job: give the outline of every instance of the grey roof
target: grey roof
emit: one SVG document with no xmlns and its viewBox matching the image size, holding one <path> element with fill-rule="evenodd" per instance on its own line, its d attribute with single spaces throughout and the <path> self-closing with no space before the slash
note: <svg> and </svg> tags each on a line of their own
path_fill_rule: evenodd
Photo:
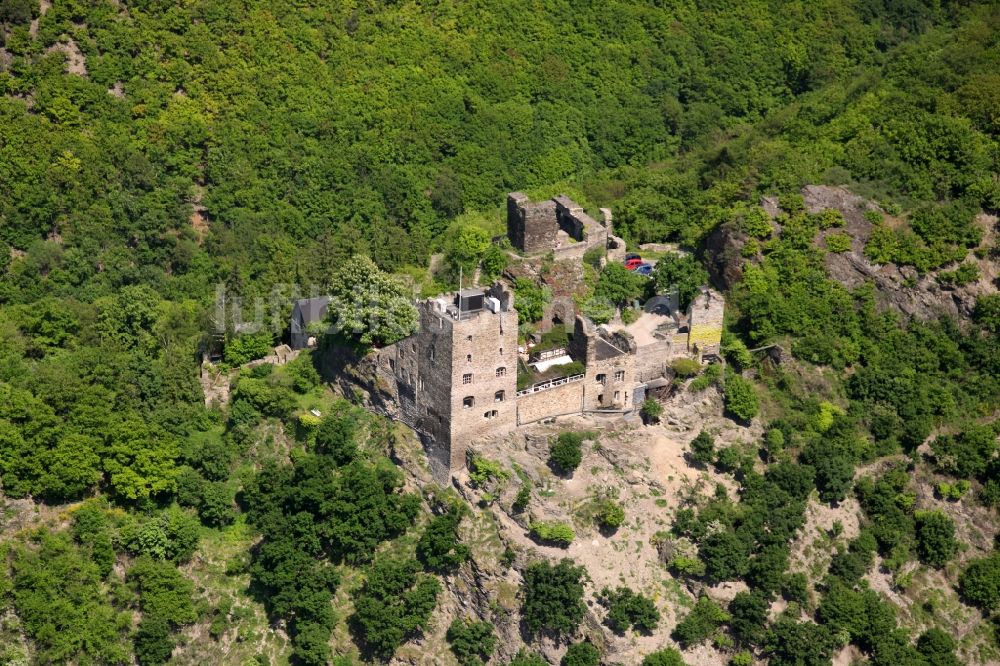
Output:
<svg viewBox="0 0 1000 666">
<path fill-rule="evenodd" d="M 307 324 L 322 320 L 325 317 L 330 300 L 330 296 L 320 296 L 296 301 L 293 310 L 293 317 L 295 312 L 300 313 L 302 323 Z"/>
<path fill-rule="evenodd" d="M 481 296 L 485 295 L 485 290 L 478 288 L 470 288 L 459 291 L 459 295 L 463 298 L 467 298 L 477 296 Z"/>
</svg>

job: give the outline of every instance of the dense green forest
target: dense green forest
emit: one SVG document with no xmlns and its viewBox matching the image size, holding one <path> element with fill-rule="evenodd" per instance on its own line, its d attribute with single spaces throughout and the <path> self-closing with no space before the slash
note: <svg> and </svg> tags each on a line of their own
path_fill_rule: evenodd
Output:
<svg viewBox="0 0 1000 666">
<path fill-rule="evenodd" d="M 724 609 L 704 597 L 675 628 L 673 639 L 683 648 L 725 639 L 736 664 L 753 654 L 774 664 L 827 664 L 835 648 L 850 642 L 877 666 L 957 664 L 953 638 L 935 628 L 911 636 L 862 576 L 875 559 L 900 577 L 908 561 L 946 571 L 964 601 L 1000 626 L 1000 550 L 954 566 L 963 549 L 949 515 L 913 509 L 915 468 L 948 477 L 935 492 L 950 500 L 1000 506 L 996 410 L 1000 401 L 1000 296 L 981 296 L 972 321 L 910 321 L 877 308 L 871 287 L 851 290 L 827 278 L 816 235 L 838 221 L 804 211 L 798 191 L 806 183 L 845 185 L 883 207 L 864 253 L 874 262 L 912 266 L 919 275 L 945 267 L 957 281 L 969 251 L 996 257 L 975 215 L 1000 209 L 1000 10 L 994 2 L 898 0 L 584 2 L 349 2 L 320 4 L 246 1 L 0 0 L 0 482 L 11 515 L 29 505 L 51 520 L 29 530 L 4 522 L 0 662 L 163 664 L 186 626 L 205 621 L 212 639 L 238 632 L 246 663 L 381 661 L 425 630 L 444 583 L 470 556 L 457 534 L 466 506 L 442 488 L 410 488 L 390 458 L 398 436 L 391 424 L 329 394 L 307 355 L 280 369 L 266 364 L 239 374 L 228 407 L 206 406 L 198 379 L 199 351 L 209 335 L 217 283 L 246 298 L 288 284 L 328 286 L 352 255 L 366 254 L 384 271 L 426 280 L 429 256 L 444 251 L 449 266 L 503 268 L 490 244 L 506 191 L 569 192 L 589 208 L 612 207 L 617 230 L 629 244 L 674 241 L 700 254 L 712 230 L 731 222 L 753 238 L 741 280 L 729 290 L 728 373 L 698 377 L 702 390 L 725 380 L 729 412 L 744 420 L 765 414 L 766 434 L 753 452 L 716 448 L 706 432 L 694 460 L 732 475 L 740 499 L 717 497 L 676 511 L 670 532 L 696 546 L 697 556 L 671 561 L 672 573 L 706 583 L 744 580 L 750 585 Z M 566 638 L 581 624 L 585 571 L 568 560 L 525 566 L 520 611 L 530 632 Z M 857 500 L 865 523 L 818 581 L 788 573 L 788 549 L 813 491 L 826 504 Z M 450 649 L 463 665 L 487 662 L 497 645 L 493 624 L 458 619 L 448 630 Z M 656 627 L 648 599 L 625 588 L 601 593 L 617 629 Z M 820 388 L 794 372 L 762 367 L 747 349 L 778 341 L 806 366 L 829 370 Z M 229 339 L 225 356 L 231 365 L 260 357 L 281 335 Z M 637 290 L 612 268 L 596 281 L 598 293 L 625 302 Z M 210 582 L 191 573 L 209 551 L 228 554 Z M 765 609 L 780 596 L 806 615 L 769 621 Z M 775 230 L 757 205 L 761 195 L 778 195 L 782 210 Z M 576 642 L 563 663 L 597 663 L 597 647 Z M 704 268 L 692 261 L 667 278 L 700 286 Z M 281 625 L 290 643 L 258 646 L 265 627 Z M 670 647 L 647 656 L 648 664 L 681 664 Z M 855 468 L 888 456 L 894 464 L 855 477 Z M 531 282 L 517 287 L 539 310 L 542 294 Z M 539 664 L 541 658 L 524 650 L 511 664 Z"/>
</svg>

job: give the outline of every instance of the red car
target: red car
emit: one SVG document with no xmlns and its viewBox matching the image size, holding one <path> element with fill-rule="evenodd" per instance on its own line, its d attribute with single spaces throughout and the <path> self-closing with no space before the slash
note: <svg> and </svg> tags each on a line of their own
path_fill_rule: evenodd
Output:
<svg viewBox="0 0 1000 666">
<path fill-rule="evenodd" d="M 635 270 L 637 268 L 643 264 L 643 260 L 640 258 L 631 258 L 626 260 L 624 264 L 627 269 L 631 271 Z"/>
</svg>

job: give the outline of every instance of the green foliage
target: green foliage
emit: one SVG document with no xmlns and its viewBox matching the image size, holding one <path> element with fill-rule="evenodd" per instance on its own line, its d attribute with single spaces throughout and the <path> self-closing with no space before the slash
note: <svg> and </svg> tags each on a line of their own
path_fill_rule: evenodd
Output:
<svg viewBox="0 0 1000 666">
<path fill-rule="evenodd" d="M 622 307 L 641 296 L 645 287 L 646 279 L 642 276 L 630 271 L 622 263 L 612 262 L 607 265 L 601 273 L 594 291 L 596 297 L 607 300 L 617 306 Z"/>
<path fill-rule="evenodd" d="M 414 333 L 418 325 L 418 313 L 407 290 L 393 277 L 383 271 L 367 256 L 358 255 L 345 262 L 331 278 L 330 303 L 328 309 L 327 320 L 333 330 L 365 347 L 391 344 Z"/>
<path fill-rule="evenodd" d="M 584 590 L 583 583 L 586 573 L 583 567 L 574 566 L 571 560 L 563 559 L 554 566 L 546 561 L 532 563 L 523 571 L 522 604 L 522 618 L 529 631 L 537 633 L 543 629 L 562 634 L 572 633 L 583 619 L 585 612 L 585 606 L 582 599 Z"/>
<path fill-rule="evenodd" d="M 938 568 L 943 567 L 956 553 L 958 546 L 955 536 L 954 523 L 950 517 L 939 511 L 916 511 L 915 515 L 916 537 L 916 549 L 921 561 L 931 566 Z"/>
<path fill-rule="evenodd" d="M 714 438 L 709 432 L 702 430 L 698 434 L 689 444 L 691 458 L 695 461 L 704 465 L 712 462 L 715 458 L 715 443 Z"/>
<path fill-rule="evenodd" d="M 568 547 L 575 538 L 576 534 L 571 525 L 558 521 L 539 521 L 530 524 L 529 529 L 532 536 L 540 542 L 555 545 L 561 547 Z"/>
<path fill-rule="evenodd" d="M 961 480 L 953 483 L 949 482 L 940 482 L 936 484 L 935 489 L 936 493 L 942 498 L 951 501 L 960 501 L 972 486 L 968 480 Z M 984 491 L 989 490 L 984 487 Z"/>
<path fill-rule="evenodd" d="M 645 423 L 655 423 L 659 421 L 659 419 L 663 412 L 663 406 L 659 401 L 653 398 L 645 398 L 640 408 L 640 413 Z"/>
<path fill-rule="evenodd" d="M 387 659 L 392 656 L 396 648 L 426 628 L 440 589 L 440 584 L 435 577 L 420 573 L 420 565 L 415 561 L 385 557 L 376 560 L 368 571 L 364 583 L 353 595 L 355 609 L 349 621 L 358 641 L 379 658 Z"/>
<path fill-rule="evenodd" d="M 760 239 L 767 239 L 772 234 L 772 226 L 770 218 L 766 211 L 758 206 L 755 206 L 748 209 L 739 219 L 739 225 L 742 230 L 752 237 Z"/>
<path fill-rule="evenodd" d="M 756 645 L 762 642 L 767 627 L 770 604 L 762 592 L 755 590 L 751 592 L 738 592 L 730 603 L 728 609 L 730 616 L 730 626 L 734 637 L 743 645 Z"/>
<path fill-rule="evenodd" d="M 615 632 L 622 634 L 632 628 L 643 634 L 651 634 L 656 628 L 659 622 L 660 614 L 652 600 L 640 594 L 635 593 L 629 587 L 619 587 L 614 590 L 606 587 L 600 592 L 599 601 L 608 609 L 605 621 Z"/>
<path fill-rule="evenodd" d="M 671 253 L 658 260 L 652 272 L 652 277 L 656 292 L 660 294 L 672 293 L 675 288 L 678 294 L 680 308 L 686 310 L 694 298 L 708 281 L 708 273 L 701 264 L 691 255 L 680 255 Z"/>
<path fill-rule="evenodd" d="M 128 571 L 127 580 L 138 596 L 143 616 L 138 629 L 135 641 L 136 655 L 141 664 L 158 664 L 168 661 L 174 643 L 172 634 L 177 628 L 195 621 L 196 615 L 192 601 L 193 584 L 184 578 L 172 563 L 154 560 L 145 555 L 139 558 Z"/>
<path fill-rule="evenodd" d="M 843 253 L 849 251 L 851 248 L 852 240 L 851 236 L 845 233 L 836 233 L 826 235 L 824 239 L 828 250 L 834 253 Z"/>
<path fill-rule="evenodd" d="M 956 643 L 952 637 L 940 629 L 932 627 L 920 635 L 916 643 L 917 650 L 927 659 L 928 663 L 938 666 L 959 666 L 960 662 L 954 653 Z"/>
<path fill-rule="evenodd" d="M 623 524 L 625 519 L 625 513 L 624 509 L 619 503 L 612 499 L 608 498 L 599 501 L 595 514 L 595 520 L 600 528 L 607 530 L 615 530 Z"/>
<path fill-rule="evenodd" d="M 520 324 L 526 324 L 535 322 L 541 319 L 545 306 L 551 299 L 551 293 L 528 278 L 516 278 L 513 285 L 515 301 L 515 306 Z"/>
<path fill-rule="evenodd" d="M 582 444 L 587 434 L 576 432 L 565 432 L 559 434 L 554 442 L 550 443 L 549 463 L 562 474 L 571 474 L 578 467 L 582 460 Z"/>
<path fill-rule="evenodd" d="M 701 372 L 702 366 L 696 360 L 687 358 L 677 358 L 671 362 L 671 367 L 678 377 L 685 378 L 694 376 Z"/>
<path fill-rule="evenodd" d="M 687 666 L 680 652 L 673 648 L 666 648 L 649 654 L 644 657 L 641 666 Z"/>
<path fill-rule="evenodd" d="M 474 621 L 466 621 L 460 618 L 456 618 L 449 627 L 446 634 L 446 638 L 452 651 L 462 666 L 475 666 L 480 665 L 487 661 L 495 649 L 497 644 L 494 626 L 490 622 Z"/>
<path fill-rule="evenodd" d="M 119 538 L 124 549 L 137 556 L 146 555 L 156 559 L 167 559 L 182 563 L 189 561 L 197 546 L 199 535 L 199 522 L 191 513 L 176 506 L 172 506 L 160 514 L 147 518 L 141 518 L 130 516 L 121 529 Z"/>
<path fill-rule="evenodd" d="M 991 426 L 978 426 L 969 428 L 957 435 L 940 435 L 930 442 L 937 466 L 941 471 L 961 478 L 983 475 L 997 448 L 996 434 Z"/>
<path fill-rule="evenodd" d="M 263 358 L 272 352 L 273 340 L 269 332 L 235 335 L 227 339 L 224 348 L 224 356 L 226 363 L 232 366 L 239 366 L 253 360 Z"/>
<path fill-rule="evenodd" d="M 590 642 L 583 642 L 570 645 L 560 661 L 560 666 L 599 666 L 601 657 L 600 651 Z"/>
<path fill-rule="evenodd" d="M 765 641 L 764 649 L 769 658 L 769 664 L 776 666 L 827 666 L 830 662 L 830 657 L 834 649 L 838 647 L 836 639 L 827 629 L 811 622 L 799 622 L 783 618 L 774 624 L 768 632 Z"/>
<path fill-rule="evenodd" d="M 938 273 L 937 278 L 942 285 L 950 287 L 961 287 L 970 284 L 979 280 L 980 276 L 980 272 L 977 264 L 970 262 L 963 262 L 955 269 L 951 271 L 943 271 Z"/>
<path fill-rule="evenodd" d="M 516 513 L 522 513 L 527 507 L 531 498 L 531 485 L 529 481 L 524 481 L 519 489 L 517 494 L 512 504 L 512 510 Z"/>
<path fill-rule="evenodd" d="M 759 406 L 759 401 L 753 384 L 736 373 L 727 373 L 725 381 L 725 406 L 727 411 L 742 421 L 748 421 L 758 414 Z"/>
<path fill-rule="evenodd" d="M 1000 607 L 1000 553 L 994 553 L 987 557 L 974 559 L 969 562 L 959 579 L 959 591 L 965 600 L 990 612 Z"/>
<path fill-rule="evenodd" d="M 109 604 L 98 566 L 74 545 L 65 533 L 57 534 L 41 531 L 33 537 L 32 548 L 18 546 L 12 552 L 11 587 L 10 592 L 13 604 L 25 633 L 33 642 L 36 660 L 46 663 L 86 662 L 97 663 L 127 663 L 131 657 L 126 640 L 131 627 L 130 615 Z"/>
<path fill-rule="evenodd" d="M 354 459 L 357 455 L 358 450 L 356 440 L 358 425 L 356 416 L 349 412 L 344 412 L 326 415 L 316 429 L 315 442 L 316 453 L 331 457 L 337 464 L 343 465 Z"/>
<path fill-rule="evenodd" d="M 689 613 L 682 618 L 673 631 L 672 636 L 684 649 L 704 642 L 714 634 L 720 626 L 730 620 L 730 615 L 717 604 L 707 597 L 701 596 Z"/>
<path fill-rule="evenodd" d="M 481 456 L 475 456 L 472 461 L 469 469 L 470 479 L 475 487 L 483 488 L 490 482 L 501 482 L 509 478 L 510 474 L 507 470 L 503 469 L 499 462 L 488 459 Z"/>
<path fill-rule="evenodd" d="M 704 367 L 704 373 L 692 380 L 689 385 L 689 390 L 693 392 L 698 392 L 703 391 L 717 384 L 722 377 L 723 373 L 722 365 L 717 363 L 713 363 Z"/>
<path fill-rule="evenodd" d="M 469 547 L 459 542 L 458 527 L 463 515 L 462 505 L 457 505 L 449 508 L 445 512 L 434 516 L 422 534 L 416 546 L 416 554 L 418 559 L 427 570 L 443 573 L 454 572 L 469 556 Z"/>
</svg>

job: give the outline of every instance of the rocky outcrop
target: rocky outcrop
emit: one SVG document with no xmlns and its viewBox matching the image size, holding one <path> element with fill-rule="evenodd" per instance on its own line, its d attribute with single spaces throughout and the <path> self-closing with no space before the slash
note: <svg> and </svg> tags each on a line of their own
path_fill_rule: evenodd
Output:
<svg viewBox="0 0 1000 666">
<path fill-rule="evenodd" d="M 705 264 L 713 283 L 726 292 L 742 278 L 742 268 L 745 260 L 741 253 L 748 239 L 748 235 L 732 222 L 727 222 L 718 226 L 708 237 L 705 248 Z"/>
</svg>

